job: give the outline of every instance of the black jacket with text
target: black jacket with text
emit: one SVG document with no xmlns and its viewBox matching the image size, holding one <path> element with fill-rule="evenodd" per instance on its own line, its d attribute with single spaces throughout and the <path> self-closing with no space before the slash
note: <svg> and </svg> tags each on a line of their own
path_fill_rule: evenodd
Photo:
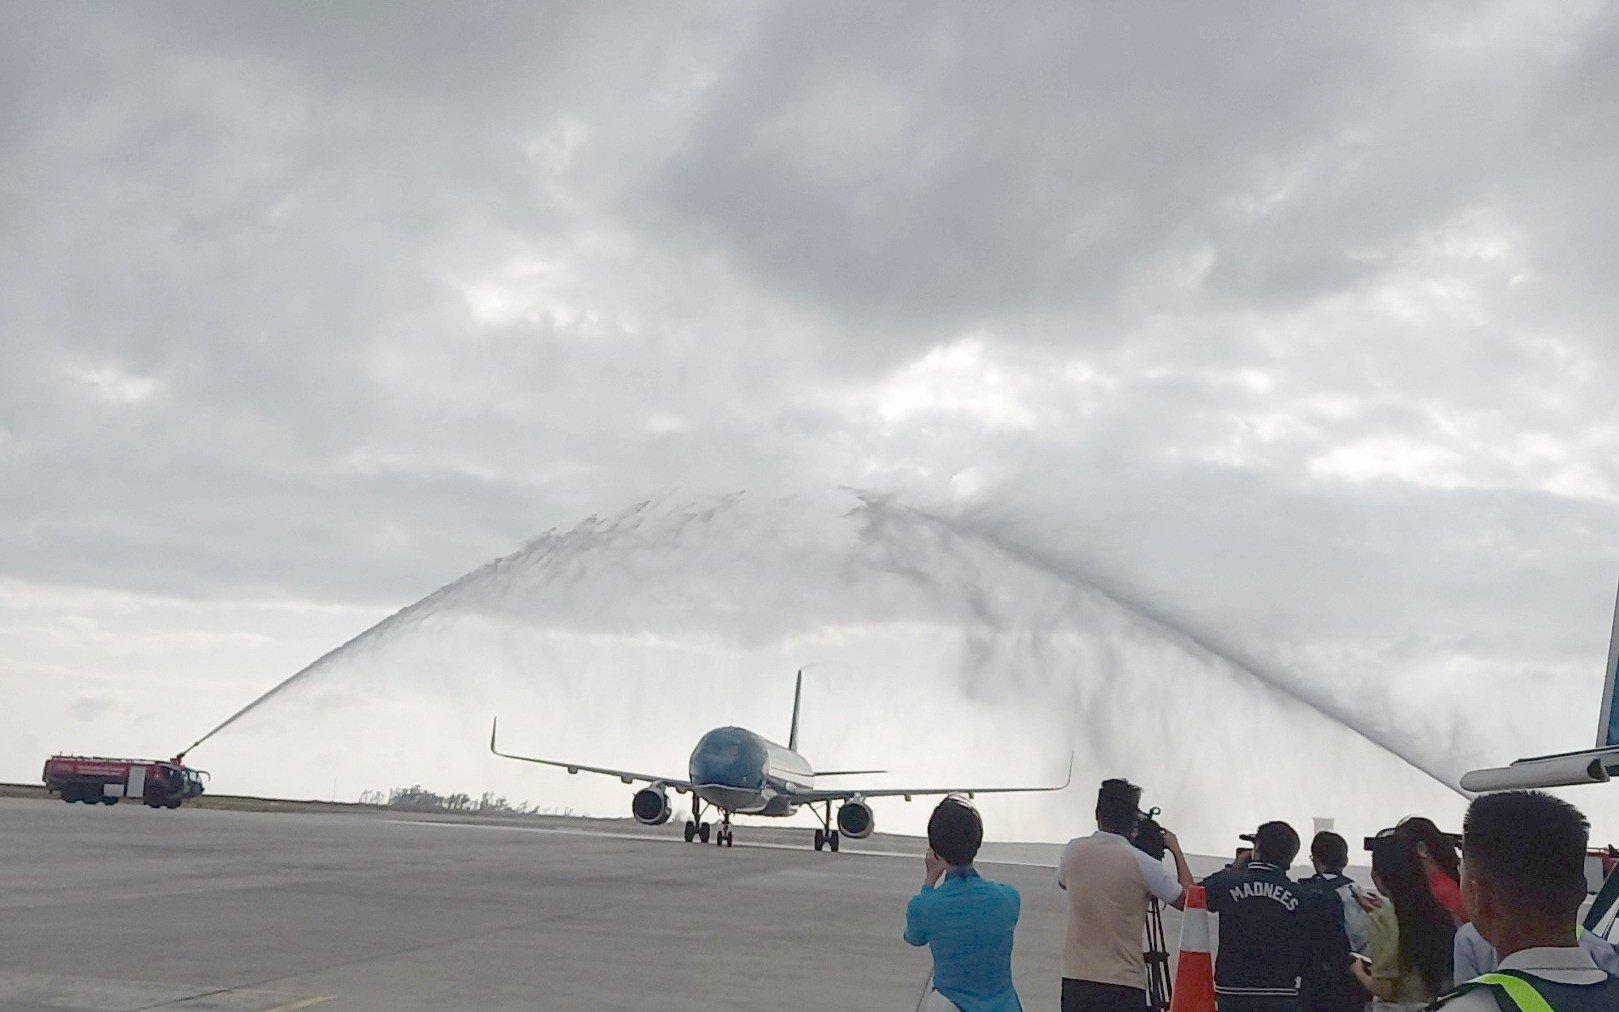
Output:
<svg viewBox="0 0 1619 1012">
<path fill-rule="evenodd" d="M 1321 893 L 1301 887 L 1275 865 L 1254 861 L 1240 869 L 1227 869 L 1204 879 L 1208 910 L 1219 915 L 1219 943 L 1215 969 L 1215 991 L 1219 995 L 1265 997 L 1297 997 L 1300 978 L 1330 943 L 1331 914 Z"/>
</svg>

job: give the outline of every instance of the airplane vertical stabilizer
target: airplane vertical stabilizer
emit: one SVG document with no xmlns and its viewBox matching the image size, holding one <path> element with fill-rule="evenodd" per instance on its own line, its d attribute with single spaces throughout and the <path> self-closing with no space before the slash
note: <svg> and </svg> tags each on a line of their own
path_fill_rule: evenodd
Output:
<svg viewBox="0 0 1619 1012">
<path fill-rule="evenodd" d="M 1597 739 L 1597 748 L 1619 746 L 1619 598 L 1616 598 L 1614 625 L 1611 632 L 1601 711 Z"/>
<path fill-rule="evenodd" d="M 797 752 L 798 748 L 798 733 L 802 684 L 802 669 L 799 669 L 797 675 L 791 725 L 787 747 L 790 751 Z"/>
</svg>

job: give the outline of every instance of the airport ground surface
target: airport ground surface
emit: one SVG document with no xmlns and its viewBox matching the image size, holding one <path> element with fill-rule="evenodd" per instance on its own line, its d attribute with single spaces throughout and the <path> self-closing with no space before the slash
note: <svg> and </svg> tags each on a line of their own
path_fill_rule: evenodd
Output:
<svg viewBox="0 0 1619 1012">
<path fill-rule="evenodd" d="M 631 1009 L 913 1010 L 929 966 L 928 955 L 901 942 L 904 903 L 919 884 L 921 841 L 896 836 L 849 844 L 837 855 L 812 851 L 807 831 L 739 824 L 735 849 L 681 843 L 678 826 L 651 828 L 577 820 L 495 820 L 384 812 L 163 810 L 0 797 L 0 1010 L 180 1010 Z M 1065 907 L 1048 866 L 983 863 L 985 875 L 1017 885 L 1025 898 L 1014 969 L 1026 1008 L 1056 1008 Z M 1002 858 L 1044 860 L 1056 851 L 1038 845 L 1000 850 Z M 1174 911 L 1168 912 L 1170 941 L 1178 936 Z"/>
</svg>

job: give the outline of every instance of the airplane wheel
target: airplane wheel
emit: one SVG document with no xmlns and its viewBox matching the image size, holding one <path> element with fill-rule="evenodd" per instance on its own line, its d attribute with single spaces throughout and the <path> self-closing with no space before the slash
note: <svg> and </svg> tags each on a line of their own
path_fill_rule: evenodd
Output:
<svg viewBox="0 0 1619 1012">
<path fill-rule="evenodd" d="M 828 844 L 831 851 L 836 854 L 839 850 L 840 834 L 835 830 L 828 833 Z"/>
<path fill-rule="evenodd" d="M 683 831 L 684 841 L 688 843 L 692 842 L 697 832 L 695 823 L 691 820 L 687 820 L 684 825 Z"/>
<path fill-rule="evenodd" d="M 826 834 L 822 829 L 817 828 L 814 833 L 814 848 L 818 853 L 824 849 L 826 842 Z"/>
<path fill-rule="evenodd" d="M 728 830 L 725 837 L 725 845 L 728 849 L 734 846 L 734 833 Z"/>
<path fill-rule="evenodd" d="M 711 830 L 711 824 L 704 822 L 698 827 L 698 836 L 702 843 L 706 844 L 710 842 Z"/>
</svg>

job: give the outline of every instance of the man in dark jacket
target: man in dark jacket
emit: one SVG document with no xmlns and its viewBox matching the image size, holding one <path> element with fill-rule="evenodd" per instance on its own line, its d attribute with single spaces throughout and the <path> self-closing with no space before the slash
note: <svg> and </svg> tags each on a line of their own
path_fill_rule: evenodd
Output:
<svg viewBox="0 0 1619 1012">
<path fill-rule="evenodd" d="M 1219 948 L 1215 969 L 1215 989 L 1221 1012 L 1299 1012 L 1299 980 L 1312 960 L 1326 949 L 1327 907 L 1323 894 L 1302 888 L 1286 874 L 1301 845 L 1297 833 L 1285 822 L 1267 822 L 1252 836 L 1253 853 L 1204 880 L 1209 911 L 1219 914 Z"/>
<path fill-rule="evenodd" d="M 1358 886 L 1343 873 L 1349 859 L 1347 841 L 1338 834 L 1324 830 L 1316 835 L 1311 844 L 1311 860 L 1317 874 L 1299 881 L 1299 886 L 1324 896 L 1326 922 L 1321 925 L 1322 948 L 1313 955 L 1305 969 L 1301 983 L 1300 1002 L 1303 1012 L 1362 1012 L 1371 998 L 1349 971 L 1350 952 L 1364 952 L 1367 944 L 1366 915 L 1357 898 Z"/>
</svg>

